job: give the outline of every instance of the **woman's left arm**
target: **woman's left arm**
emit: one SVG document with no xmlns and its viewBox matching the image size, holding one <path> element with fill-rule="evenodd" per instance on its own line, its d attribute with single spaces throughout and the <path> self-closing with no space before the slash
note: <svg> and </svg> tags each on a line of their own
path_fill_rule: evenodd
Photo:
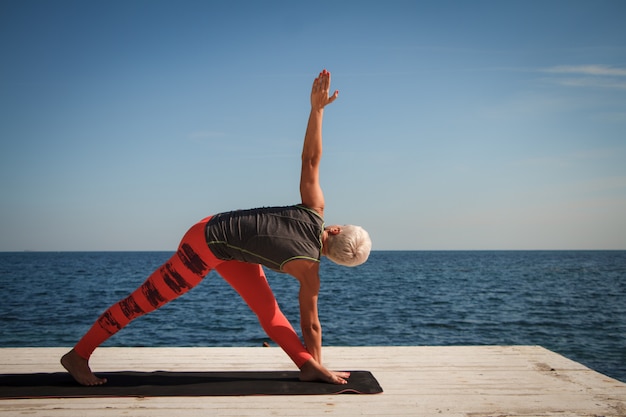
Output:
<svg viewBox="0 0 626 417">
<path fill-rule="evenodd" d="M 319 267 L 319 263 L 306 260 L 295 260 L 286 264 L 283 268 L 284 271 L 293 276 L 300 282 L 299 298 L 300 314 L 300 322 L 305 346 L 314 359 L 321 364 L 322 336 L 322 328 L 318 314 L 318 297 L 320 288 Z"/>
<path fill-rule="evenodd" d="M 319 269 L 319 263 L 306 260 L 292 260 L 284 266 L 283 270 L 296 278 L 300 283 L 299 301 L 300 305 L 301 325 L 303 336 L 307 350 L 314 357 L 301 366 L 300 379 L 307 381 L 320 380 L 336 384 L 345 384 L 350 375 L 348 372 L 337 372 L 326 369 L 322 364 L 322 328 L 319 320 L 317 304 L 320 286 Z"/>
<path fill-rule="evenodd" d="M 317 306 L 319 290 L 319 276 L 317 275 L 300 282 L 299 298 L 300 312 L 300 322 L 305 345 L 308 351 L 318 363 L 322 364 L 322 327 L 319 319 Z"/>
</svg>

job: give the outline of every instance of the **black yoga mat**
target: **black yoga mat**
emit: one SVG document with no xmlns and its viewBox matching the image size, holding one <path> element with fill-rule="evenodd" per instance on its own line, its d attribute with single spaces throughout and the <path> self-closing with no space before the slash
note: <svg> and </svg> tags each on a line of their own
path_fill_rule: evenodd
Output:
<svg viewBox="0 0 626 417">
<path fill-rule="evenodd" d="M 352 371 L 347 385 L 336 385 L 320 382 L 303 382 L 298 379 L 299 371 L 229 372 L 168 372 L 164 371 L 146 372 L 126 371 L 122 372 L 98 372 L 97 376 L 107 378 L 108 382 L 103 386 L 85 387 L 77 384 L 68 373 L 0 374 L 0 398 L 40 398 L 119 397 L 195 396 L 236 396 L 259 395 L 311 395 L 351 393 L 356 394 L 375 394 L 383 391 L 374 376 L 369 371 Z"/>
</svg>

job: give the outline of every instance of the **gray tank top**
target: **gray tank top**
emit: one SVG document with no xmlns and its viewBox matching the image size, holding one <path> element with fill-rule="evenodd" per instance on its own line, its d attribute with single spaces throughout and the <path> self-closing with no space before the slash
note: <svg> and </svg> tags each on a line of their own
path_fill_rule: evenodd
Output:
<svg viewBox="0 0 626 417">
<path fill-rule="evenodd" d="M 215 215 L 208 221 L 206 229 L 206 238 L 208 246 L 217 258 L 223 260 L 238 260 L 244 262 L 261 264 L 271 269 L 281 271 L 283 266 L 288 262 L 295 259 L 305 259 L 319 262 L 321 257 L 322 235 L 324 228 L 323 218 L 315 211 L 300 205 L 280 207 L 272 207 L 233 211 Z"/>
</svg>

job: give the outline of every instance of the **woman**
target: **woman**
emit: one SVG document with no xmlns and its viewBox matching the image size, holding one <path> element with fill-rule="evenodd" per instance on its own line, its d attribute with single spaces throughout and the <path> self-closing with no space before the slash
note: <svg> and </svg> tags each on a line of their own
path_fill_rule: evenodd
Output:
<svg viewBox="0 0 626 417">
<path fill-rule="evenodd" d="M 355 266 L 365 262 L 369 255 L 371 243 L 368 233 L 358 226 L 324 226 L 323 219 L 325 201 L 319 182 L 319 168 L 322 152 L 322 124 L 324 108 L 338 97 L 338 91 L 329 97 L 331 74 L 325 70 L 314 80 L 311 93 L 311 109 L 303 145 L 300 190 L 302 203 L 294 206 L 263 208 L 222 213 L 207 218 L 194 225 L 184 236 L 175 255 L 155 272 L 134 292 L 105 311 L 72 350 L 62 357 L 61 363 L 77 382 L 86 386 L 106 384 L 106 379 L 97 377 L 91 370 L 88 362 L 92 352 L 106 340 L 134 319 L 158 308 L 196 286 L 214 268 L 240 295 L 255 313 L 265 331 L 290 357 L 300 370 L 300 380 L 320 380 L 336 384 L 347 384 L 348 373 L 331 371 L 323 367 L 321 349 L 322 331 L 318 315 L 317 303 L 320 284 L 319 271 L 321 254 L 340 265 Z M 262 265 L 291 275 L 300 282 L 299 299 L 303 345 L 294 329 L 280 310 L 263 272 Z"/>
</svg>

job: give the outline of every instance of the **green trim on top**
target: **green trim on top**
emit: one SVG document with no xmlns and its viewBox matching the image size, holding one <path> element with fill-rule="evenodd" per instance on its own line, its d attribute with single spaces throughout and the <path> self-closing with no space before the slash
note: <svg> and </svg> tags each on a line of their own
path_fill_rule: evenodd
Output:
<svg viewBox="0 0 626 417">
<path fill-rule="evenodd" d="M 207 245 L 216 244 L 220 244 L 232 249 L 238 250 L 240 252 L 249 254 L 265 261 L 270 264 L 276 265 L 278 270 L 282 271 L 283 266 L 290 261 L 299 259 L 308 260 L 320 263 L 321 259 L 314 258 L 306 256 L 294 256 L 284 261 L 280 264 L 270 259 L 253 252 L 237 246 L 231 245 L 225 241 L 207 241 Z M 301 204 L 296 204 L 291 207 L 298 207 L 312 213 L 322 220 L 321 231 L 319 237 L 318 236 L 320 257 L 323 249 L 322 237 L 325 229 L 325 225 L 323 217 L 316 211 Z"/>
</svg>

